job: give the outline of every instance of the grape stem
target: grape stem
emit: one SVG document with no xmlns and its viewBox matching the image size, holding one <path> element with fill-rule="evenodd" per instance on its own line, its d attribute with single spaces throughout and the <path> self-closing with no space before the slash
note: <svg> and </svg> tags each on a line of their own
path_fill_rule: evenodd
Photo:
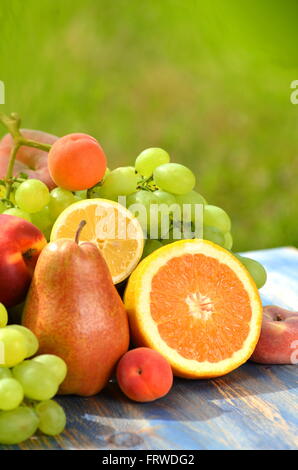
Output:
<svg viewBox="0 0 298 470">
<path fill-rule="evenodd" d="M 12 113 L 9 115 L 3 114 L 5 113 L 0 113 L 0 121 L 6 128 L 11 135 L 13 140 L 13 144 L 10 153 L 6 176 L 5 179 L 6 193 L 5 198 L 9 200 L 10 195 L 12 187 L 14 181 L 13 176 L 13 171 L 17 153 L 20 147 L 24 145 L 30 147 L 37 148 L 44 151 L 50 151 L 51 145 L 38 142 L 30 139 L 26 139 L 22 134 L 20 130 L 21 119 L 17 113 Z"/>
<path fill-rule="evenodd" d="M 156 189 L 157 189 L 156 185 L 154 185 L 150 187 L 150 183 L 153 183 L 153 177 L 152 175 L 146 178 L 142 178 L 142 180 L 138 182 L 137 189 L 147 190 L 148 191 L 152 192 Z"/>
</svg>

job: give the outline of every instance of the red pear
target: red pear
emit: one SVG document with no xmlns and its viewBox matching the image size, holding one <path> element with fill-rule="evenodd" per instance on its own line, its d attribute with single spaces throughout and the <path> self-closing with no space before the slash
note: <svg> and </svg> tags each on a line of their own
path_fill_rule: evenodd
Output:
<svg viewBox="0 0 298 470">
<path fill-rule="evenodd" d="M 121 299 L 113 284 L 110 272 L 102 255 L 95 244 L 87 242 L 78 244 L 79 233 L 84 225 L 82 221 L 75 241 L 68 239 L 59 239 L 48 244 L 41 254 L 37 263 L 25 306 L 23 318 L 23 324 L 34 332 L 38 338 L 40 345 L 39 354 L 49 353 L 59 355 L 68 365 L 68 374 L 60 389 L 60 393 L 88 396 L 98 393 L 107 383 L 118 360 L 127 351 L 129 344 L 129 331 L 127 314 Z"/>
</svg>

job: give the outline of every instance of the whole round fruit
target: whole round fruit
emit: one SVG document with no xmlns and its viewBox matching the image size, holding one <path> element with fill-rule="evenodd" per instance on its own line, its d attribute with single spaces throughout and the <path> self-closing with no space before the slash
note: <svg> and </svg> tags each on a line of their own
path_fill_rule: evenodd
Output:
<svg viewBox="0 0 298 470">
<path fill-rule="evenodd" d="M 145 244 L 143 253 L 142 258 L 144 258 L 159 248 L 163 246 L 163 244 L 158 240 L 152 239 L 154 240 L 147 240 Z"/>
<path fill-rule="evenodd" d="M 102 148 L 96 139 L 89 135 L 81 133 L 73 133 L 65 136 L 57 140 L 51 147 L 48 157 L 48 161 L 49 171 L 52 178 L 57 185 L 65 189 L 72 191 L 84 190 L 90 188 L 103 179 L 106 169 L 106 157 Z"/>
<path fill-rule="evenodd" d="M 13 174 L 17 176 L 21 173 L 27 174 L 29 178 L 38 179 L 42 181 L 51 189 L 55 187 L 55 185 L 50 176 L 48 168 L 48 154 L 46 151 L 31 147 L 25 146 L 21 146 L 17 151 Z M 6 134 L 0 142 L 0 179 L 5 178 L 12 148 L 14 143 L 11 134 Z M 33 140 L 41 143 L 52 144 L 59 138 L 41 131 L 35 130 L 21 129 L 22 135 L 25 139 Z"/>
<path fill-rule="evenodd" d="M 37 356 L 32 360 L 34 361 L 44 365 L 55 377 L 59 385 L 63 382 L 66 376 L 67 372 L 67 368 L 66 364 L 63 359 L 55 355 L 49 354 L 44 354 L 42 355 Z"/>
<path fill-rule="evenodd" d="M 66 423 L 66 418 L 65 413 L 62 407 L 57 403 L 53 400 L 47 400 L 39 403 L 35 406 L 35 410 L 39 418 L 39 423 L 38 427 L 40 431 L 47 435 L 54 436 L 62 433 L 65 427 Z"/>
<path fill-rule="evenodd" d="M 40 211 L 33 214 L 31 214 L 31 220 L 33 224 L 43 232 L 52 224 L 52 220 L 51 218 L 49 206 L 47 205 Z"/>
<path fill-rule="evenodd" d="M 165 204 L 170 206 L 177 203 L 176 198 L 174 195 L 168 192 L 161 190 L 157 190 L 153 193 L 156 198 L 157 196 L 157 203 L 160 204 Z"/>
<path fill-rule="evenodd" d="M 247 269 L 254 280 L 258 289 L 259 289 L 265 285 L 267 278 L 267 274 L 265 269 L 262 265 L 262 264 L 253 259 L 241 256 L 242 255 L 235 254 L 235 255 Z"/>
<path fill-rule="evenodd" d="M 134 167 L 128 166 L 126 167 L 119 167 L 110 172 L 105 178 L 103 185 L 98 189 L 101 198 L 102 197 L 108 199 L 116 200 L 118 195 L 127 196 L 135 192 L 136 190 L 139 178 L 135 171 Z"/>
<path fill-rule="evenodd" d="M 37 352 L 39 347 L 39 343 L 37 338 L 31 330 L 21 325 L 15 324 L 13 325 L 9 325 L 7 328 L 13 329 L 20 332 L 24 337 L 26 341 L 27 349 L 27 353 L 26 358 L 32 356 Z"/>
<path fill-rule="evenodd" d="M 13 410 L 0 412 L 0 443 L 2 444 L 11 445 L 20 443 L 26 440 L 34 434 L 38 427 L 39 419 L 37 415 L 31 407 L 21 406 Z"/>
<path fill-rule="evenodd" d="M 164 150 L 160 148 L 148 148 L 141 152 L 136 159 L 135 164 L 135 168 L 137 172 L 141 175 L 146 178 L 150 177 L 155 169 L 157 167 L 170 161 L 170 157 L 168 153 Z"/>
<path fill-rule="evenodd" d="M 118 383 L 123 393 L 132 400 L 139 402 L 147 402 L 155 400 L 164 396 L 168 393 L 172 386 L 173 382 L 173 375 L 171 367 L 164 357 L 158 352 L 152 349 L 145 347 L 141 347 L 128 351 L 120 360 L 117 367 L 116 374 Z"/>
<path fill-rule="evenodd" d="M 21 218 L 28 221 L 29 222 L 31 222 L 31 218 L 29 213 L 17 208 L 10 208 L 3 212 L 3 214 L 9 215 Z"/>
<path fill-rule="evenodd" d="M 75 196 L 72 192 L 62 188 L 58 187 L 58 188 L 53 189 L 50 194 L 50 199 L 49 206 L 50 216 L 54 222 L 58 217 L 67 207 L 76 202 Z"/>
<path fill-rule="evenodd" d="M 1 302 L 0 304 L 0 328 L 2 328 L 6 326 L 8 321 L 8 313 L 6 308 Z"/>
<path fill-rule="evenodd" d="M 179 204 L 181 208 L 182 214 L 188 211 L 190 204 L 190 208 L 191 220 L 194 222 L 198 221 L 198 222 L 202 223 L 202 214 L 203 206 L 207 203 L 204 197 L 194 190 L 193 190 L 188 193 L 181 195 L 176 195 L 176 200 L 178 204 Z"/>
<path fill-rule="evenodd" d="M 58 390 L 58 383 L 56 378 L 46 366 L 32 360 L 27 360 L 13 368 L 13 375 L 21 384 L 24 390 L 24 393 L 27 398 L 40 401 L 50 399 L 55 396 Z"/>
<path fill-rule="evenodd" d="M 26 357 L 28 352 L 26 338 L 20 332 L 8 327 L 0 328 L 0 343 L 1 347 L 0 352 L 0 367 L 12 367 L 18 364 L 23 361 Z"/>
<path fill-rule="evenodd" d="M 203 239 L 211 241 L 216 244 L 221 246 L 224 247 L 225 243 L 225 238 L 221 231 L 217 228 L 216 227 L 204 226 L 203 229 Z"/>
<path fill-rule="evenodd" d="M 16 191 L 15 195 L 15 199 L 16 203 L 20 209 L 25 211 L 29 213 L 33 213 L 41 211 L 48 203 L 50 198 L 50 194 L 48 188 L 42 181 L 35 179 L 29 179 L 24 182 L 20 184 Z"/>
<path fill-rule="evenodd" d="M 211 205 L 205 205 L 204 208 L 203 217 L 203 221 L 204 225 L 209 226 L 215 227 L 219 230 L 224 234 L 232 229 L 231 228 L 231 221 L 229 217 L 225 211 L 219 207 Z"/>
<path fill-rule="evenodd" d="M 20 383 L 16 379 L 12 378 L 2 378 L 0 381 L 0 410 L 11 410 L 16 408 L 20 405 L 23 400 L 24 394 L 23 389 Z"/>
<path fill-rule="evenodd" d="M 153 175 L 154 180 L 157 186 L 163 190 L 175 194 L 185 194 L 193 190 L 196 183 L 196 179 L 194 175 L 191 170 L 183 165 L 176 163 L 166 163 L 155 168 Z"/>
<path fill-rule="evenodd" d="M 0 380 L 6 378 L 12 378 L 12 374 L 10 369 L 6 367 L 0 367 Z"/>
<path fill-rule="evenodd" d="M 226 232 L 224 235 L 225 241 L 224 248 L 229 249 L 227 250 L 231 250 L 233 245 L 233 240 L 232 236 L 230 232 Z"/>
</svg>

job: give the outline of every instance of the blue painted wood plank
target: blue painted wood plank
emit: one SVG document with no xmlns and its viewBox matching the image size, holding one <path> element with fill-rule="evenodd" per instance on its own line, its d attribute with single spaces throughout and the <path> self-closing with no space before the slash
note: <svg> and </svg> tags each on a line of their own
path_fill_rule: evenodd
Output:
<svg viewBox="0 0 298 470">
<path fill-rule="evenodd" d="M 91 398 L 73 397 L 59 397 L 59 402 L 65 407 L 68 418 L 67 430 L 60 436 L 53 438 L 37 435 L 19 446 L 1 447 L 7 449 L 147 449 L 151 450 L 164 449 L 298 449 L 297 365 L 277 366 L 259 365 L 249 362 L 226 376 L 211 380 L 192 381 L 175 378 L 175 384 L 168 396 L 156 402 L 144 404 L 133 403 L 122 394 L 116 384 L 112 383 L 99 395 Z M 268 280 L 261 293 L 264 304 L 278 304 L 286 308 L 298 310 L 298 251 L 292 248 L 279 248 L 277 249 L 251 252 L 244 254 L 264 263 L 268 273 Z"/>
</svg>

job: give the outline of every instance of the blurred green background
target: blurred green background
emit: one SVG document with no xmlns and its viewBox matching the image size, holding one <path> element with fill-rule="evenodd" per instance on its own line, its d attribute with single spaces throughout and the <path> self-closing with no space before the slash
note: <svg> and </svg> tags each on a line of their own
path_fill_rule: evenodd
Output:
<svg viewBox="0 0 298 470">
<path fill-rule="evenodd" d="M 0 110 L 20 112 L 25 127 L 42 129 L 58 135 L 79 131 L 92 134 L 99 139 L 108 157 L 110 167 L 132 163 L 140 151 L 149 146 L 161 146 L 169 151 L 173 160 L 188 165 L 197 175 L 197 189 L 213 204 L 222 206 L 231 215 L 236 251 L 287 245 L 298 245 L 298 161 L 298 106 L 290 102 L 290 83 L 298 77 L 297 31 L 298 5 L 297 0 L 285 0 L 281 2 L 245 0 L 207 0 L 203 1 L 153 0 L 146 1 L 132 0 L 62 0 L 1 0 L 0 80 L 4 81 L 6 89 L 6 104 Z"/>
</svg>

